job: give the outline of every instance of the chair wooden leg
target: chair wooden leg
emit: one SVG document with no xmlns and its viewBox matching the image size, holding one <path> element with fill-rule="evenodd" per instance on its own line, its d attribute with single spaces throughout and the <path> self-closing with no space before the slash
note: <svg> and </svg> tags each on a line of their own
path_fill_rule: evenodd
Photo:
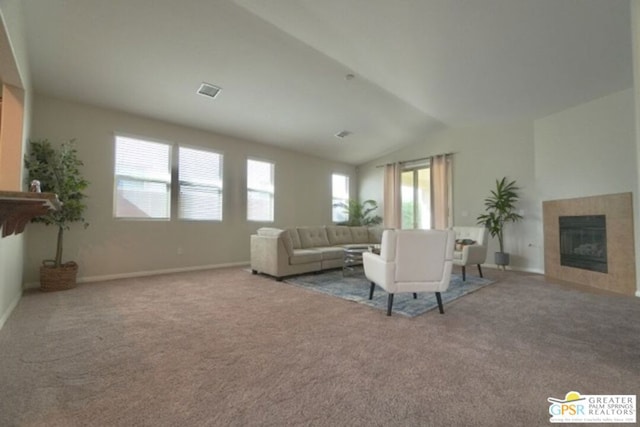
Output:
<svg viewBox="0 0 640 427">
<path fill-rule="evenodd" d="M 417 293 L 413 293 L 413 298 L 416 299 L 417 299 Z"/>
<path fill-rule="evenodd" d="M 370 300 L 374 297 L 373 296 L 375 285 L 375 283 L 373 282 L 371 282 L 369 297 L 369 301 Z"/>
<path fill-rule="evenodd" d="M 462 268 L 462 276 L 464 282 L 466 279 L 466 270 L 465 266 L 460 267 Z"/>
<path fill-rule="evenodd" d="M 477 264 L 478 269 L 480 277 L 483 278 L 483 276 L 481 266 L 480 264 Z"/>
<path fill-rule="evenodd" d="M 393 301 L 394 294 L 393 293 L 389 293 L 388 299 L 388 303 L 387 316 L 391 316 Z"/>
<path fill-rule="evenodd" d="M 444 314 L 443 304 L 442 303 L 441 294 L 440 292 L 436 292 L 436 297 L 440 313 L 443 314 Z"/>
</svg>

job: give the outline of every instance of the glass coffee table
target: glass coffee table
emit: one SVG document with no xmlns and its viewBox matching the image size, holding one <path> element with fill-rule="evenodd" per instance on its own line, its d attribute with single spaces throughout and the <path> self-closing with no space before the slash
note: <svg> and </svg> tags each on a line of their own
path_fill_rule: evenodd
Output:
<svg viewBox="0 0 640 427">
<path fill-rule="evenodd" d="M 357 274 L 361 269 L 362 263 L 363 253 L 369 251 L 369 245 L 365 246 L 359 247 L 352 247 L 344 248 L 343 253 L 343 269 L 342 267 L 343 276 L 350 274 Z"/>
</svg>

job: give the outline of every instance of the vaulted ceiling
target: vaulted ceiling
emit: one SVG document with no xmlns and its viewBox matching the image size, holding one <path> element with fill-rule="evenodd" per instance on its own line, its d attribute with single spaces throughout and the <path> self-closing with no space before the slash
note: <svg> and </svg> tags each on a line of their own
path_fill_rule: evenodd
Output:
<svg viewBox="0 0 640 427">
<path fill-rule="evenodd" d="M 424 141 L 429 133 L 444 127 L 541 117 L 633 85 L 630 0 L 112 0 L 25 0 L 23 6 L 30 66 L 34 88 L 39 93 L 119 110 L 287 148 L 336 161 L 360 164 L 407 144 Z M 222 92 L 214 100 L 195 94 L 202 81 L 222 87 Z M 339 140 L 333 135 L 345 129 L 352 134 Z"/>
</svg>

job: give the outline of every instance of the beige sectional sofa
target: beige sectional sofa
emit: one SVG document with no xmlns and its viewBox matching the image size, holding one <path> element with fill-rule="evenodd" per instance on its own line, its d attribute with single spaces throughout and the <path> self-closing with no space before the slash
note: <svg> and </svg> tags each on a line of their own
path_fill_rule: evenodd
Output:
<svg viewBox="0 0 640 427">
<path fill-rule="evenodd" d="M 383 229 L 378 227 L 318 226 L 312 227 L 297 227 L 284 229 L 272 228 L 260 228 L 255 235 L 251 235 L 251 267 L 253 274 L 262 273 L 273 276 L 279 281 L 286 276 L 343 267 L 344 247 L 366 247 L 372 244 L 380 244 Z"/>
</svg>

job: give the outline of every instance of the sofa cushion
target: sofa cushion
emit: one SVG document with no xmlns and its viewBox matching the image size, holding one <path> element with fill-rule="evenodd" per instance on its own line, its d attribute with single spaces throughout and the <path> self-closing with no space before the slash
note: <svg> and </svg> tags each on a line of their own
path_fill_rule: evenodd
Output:
<svg viewBox="0 0 640 427">
<path fill-rule="evenodd" d="M 258 229 L 256 233 L 261 236 L 266 236 L 279 237 L 279 236 L 283 231 L 283 229 L 276 228 L 270 227 L 263 227 Z"/>
<path fill-rule="evenodd" d="M 287 228 L 289 229 L 285 229 L 289 232 L 290 237 L 292 241 L 293 249 L 302 249 L 302 246 L 298 232 L 296 228 Z"/>
<path fill-rule="evenodd" d="M 454 226 L 453 229 L 455 233 L 455 240 L 472 240 L 479 244 L 484 244 L 483 239 L 485 232 L 484 227 L 478 226 Z"/>
<path fill-rule="evenodd" d="M 341 247 L 317 247 L 312 250 L 317 251 L 322 254 L 322 261 L 327 260 L 340 259 L 344 258 L 344 249 Z"/>
<path fill-rule="evenodd" d="M 475 240 L 467 239 L 458 239 L 456 240 L 455 241 L 455 251 L 462 251 L 464 247 L 465 246 L 478 244 Z"/>
<path fill-rule="evenodd" d="M 354 243 L 350 244 L 341 245 L 342 247 L 343 248 L 347 249 L 351 249 L 360 248 L 358 249 L 364 248 L 368 248 L 372 245 L 368 243 Z"/>
<path fill-rule="evenodd" d="M 316 247 L 323 247 L 330 246 L 326 231 L 324 226 L 320 226 L 318 227 L 300 227 L 297 229 L 301 242 L 303 250 L 304 249 Z"/>
<path fill-rule="evenodd" d="M 287 252 L 289 256 L 292 256 L 294 251 L 293 244 L 290 234 L 289 230 L 284 230 L 281 236 L 284 245 Z"/>
<path fill-rule="evenodd" d="M 289 256 L 292 256 L 294 248 L 290 234 L 288 230 L 279 229 L 277 228 L 264 227 L 257 230 L 257 234 L 261 236 L 265 236 L 276 237 L 281 239 L 287 252 Z"/>
<path fill-rule="evenodd" d="M 382 238 L 382 234 L 384 230 L 384 228 L 380 227 L 369 227 L 368 229 L 368 233 L 369 243 L 374 243 L 378 244 L 381 242 Z"/>
<path fill-rule="evenodd" d="M 364 226 L 359 226 L 361 227 L 350 227 L 350 229 L 352 237 L 352 242 L 355 243 L 369 243 L 369 235 L 368 228 Z"/>
<path fill-rule="evenodd" d="M 349 227 L 343 226 L 327 226 L 326 229 L 328 240 L 331 245 L 340 245 L 352 243 L 352 236 Z"/>
<path fill-rule="evenodd" d="M 322 260 L 322 253 L 316 250 L 312 249 L 295 249 L 293 256 L 290 256 L 289 261 L 290 265 L 306 264 L 307 263 L 318 262 Z"/>
</svg>

